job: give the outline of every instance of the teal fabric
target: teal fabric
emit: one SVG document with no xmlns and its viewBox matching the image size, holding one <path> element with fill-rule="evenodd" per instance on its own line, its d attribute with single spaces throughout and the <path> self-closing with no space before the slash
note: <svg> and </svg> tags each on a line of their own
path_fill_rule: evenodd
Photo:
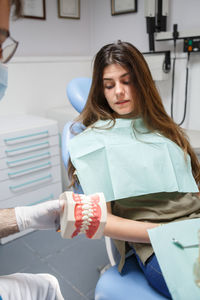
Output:
<svg viewBox="0 0 200 300">
<path fill-rule="evenodd" d="M 195 279 L 193 271 L 194 264 L 198 257 L 199 253 L 198 246 L 190 248 L 185 248 L 183 249 L 177 246 L 172 242 L 172 238 L 175 238 L 184 245 L 189 245 L 198 244 L 198 231 L 200 228 L 200 218 L 196 219 L 189 220 L 171 223 L 149 230 L 148 231 L 150 238 L 152 244 L 157 258 L 166 282 L 173 299 L 174 300 L 195 300 L 200 299 L 200 288 L 195 283 L 194 279 Z"/>
<path fill-rule="evenodd" d="M 142 119 L 139 118 L 134 120 L 126 119 L 117 119 L 114 127 L 107 129 L 112 124 L 108 121 L 99 121 L 95 124 L 95 128 L 88 128 L 83 132 L 71 139 L 69 145 L 69 151 L 72 162 L 76 169 L 78 178 L 85 194 L 90 194 L 98 192 L 104 192 L 106 201 L 110 201 L 125 198 L 153 193 L 166 192 L 199 192 L 191 171 L 190 159 L 189 155 L 186 162 L 183 151 L 174 143 L 168 139 L 157 133 L 148 132 L 143 123 Z"/>
</svg>

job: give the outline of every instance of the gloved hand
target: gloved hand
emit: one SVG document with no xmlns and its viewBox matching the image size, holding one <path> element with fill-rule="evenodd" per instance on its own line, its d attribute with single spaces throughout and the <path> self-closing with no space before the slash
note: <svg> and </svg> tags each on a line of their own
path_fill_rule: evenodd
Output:
<svg viewBox="0 0 200 300">
<path fill-rule="evenodd" d="M 42 230 L 49 229 L 58 229 L 60 224 L 60 213 L 64 204 L 63 204 L 62 200 L 51 200 L 37 205 L 21 207 L 16 207 L 15 209 L 15 213 L 18 226 L 20 231 L 22 231 L 26 229 L 38 229 Z"/>
</svg>

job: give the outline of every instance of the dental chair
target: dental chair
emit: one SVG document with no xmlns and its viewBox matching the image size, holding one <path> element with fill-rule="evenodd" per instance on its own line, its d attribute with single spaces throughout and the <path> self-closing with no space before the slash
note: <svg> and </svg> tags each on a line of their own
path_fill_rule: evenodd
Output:
<svg viewBox="0 0 200 300">
<path fill-rule="evenodd" d="M 162 300 L 167 299 L 154 290 L 148 283 L 140 268 L 134 255 L 129 256 L 126 261 L 122 274 L 119 273 L 117 267 L 117 263 L 119 255 L 117 250 L 109 237 L 105 237 L 106 248 L 111 267 L 103 273 L 97 283 L 95 291 L 95 300 Z M 68 83 L 67 90 L 67 95 L 70 103 L 80 114 L 84 107 L 87 99 L 91 84 L 91 78 L 75 78 Z M 73 122 L 68 122 L 63 129 L 62 138 L 62 157 L 64 164 L 67 169 L 69 159 L 68 144 L 69 140 L 73 137 L 73 133 L 70 132 L 70 127 Z M 80 132 L 84 130 L 84 126 L 80 123 L 76 123 L 74 128 L 76 132 Z M 74 190 L 75 193 L 83 193 L 81 187 L 77 185 Z"/>
</svg>

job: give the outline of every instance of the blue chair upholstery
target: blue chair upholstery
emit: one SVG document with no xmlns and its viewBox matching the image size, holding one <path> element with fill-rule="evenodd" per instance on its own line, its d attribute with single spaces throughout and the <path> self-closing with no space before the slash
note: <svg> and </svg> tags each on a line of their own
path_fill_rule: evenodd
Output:
<svg viewBox="0 0 200 300">
<path fill-rule="evenodd" d="M 84 129 L 84 125 L 80 123 L 74 123 L 72 121 L 68 121 L 70 122 L 67 122 L 63 129 L 62 136 L 62 150 L 61 148 L 62 153 L 62 157 L 64 165 L 66 169 L 67 170 L 69 158 L 68 145 L 70 139 L 74 136 L 73 132 L 80 133 Z M 73 123 L 73 131 L 72 133 L 70 129 L 70 128 Z"/>
<path fill-rule="evenodd" d="M 91 78 L 81 77 L 80 78 L 76 78 L 71 80 L 67 86 L 67 95 L 70 102 L 77 112 L 81 113 L 85 105 L 89 92 L 91 84 Z"/>
<path fill-rule="evenodd" d="M 148 283 L 138 265 L 135 256 L 130 256 L 132 257 L 127 258 L 122 274 L 118 273 L 117 266 L 112 267 L 103 273 L 98 282 L 96 286 L 95 293 L 95 300 L 163 300 L 168 298 L 161 295 L 154 290 Z"/>
<path fill-rule="evenodd" d="M 131 300 L 135 299 L 148 300 L 162 300 L 166 298 L 156 292 L 148 283 L 137 263 L 136 259 L 133 255 L 127 259 L 124 267 L 122 276 L 117 269 L 117 265 L 113 266 L 103 273 L 100 278 L 97 284 L 95 292 L 95 300 Z M 84 107 L 86 102 L 91 84 L 91 79 L 87 78 L 75 78 L 68 84 L 67 89 L 67 95 L 73 107 L 80 113 Z M 73 122 L 68 122 L 65 126 L 63 130 L 62 139 L 62 156 L 65 167 L 67 168 L 69 157 L 68 148 L 68 144 L 69 140 L 75 135 L 70 132 L 70 127 Z M 77 123 L 72 127 L 76 133 L 81 132 L 84 128 L 83 124 Z M 83 193 L 83 192 L 80 186 L 78 186 L 73 190 L 77 193 Z M 110 258 L 111 265 L 113 265 L 113 260 L 112 262 Z M 109 258 L 112 256 L 108 253 Z"/>
</svg>

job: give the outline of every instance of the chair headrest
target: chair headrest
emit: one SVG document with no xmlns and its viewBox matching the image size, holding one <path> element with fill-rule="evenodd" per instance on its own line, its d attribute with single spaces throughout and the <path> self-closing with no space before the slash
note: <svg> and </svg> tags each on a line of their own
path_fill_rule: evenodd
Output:
<svg viewBox="0 0 200 300">
<path fill-rule="evenodd" d="M 75 78 L 70 81 L 67 86 L 66 93 L 67 91 L 67 96 L 70 102 L 77 112 L 81 113 L 86 103 L 91 85 L 91 78 L 83 77 L 79 77 L 81 78 Z"/>
</svg>

